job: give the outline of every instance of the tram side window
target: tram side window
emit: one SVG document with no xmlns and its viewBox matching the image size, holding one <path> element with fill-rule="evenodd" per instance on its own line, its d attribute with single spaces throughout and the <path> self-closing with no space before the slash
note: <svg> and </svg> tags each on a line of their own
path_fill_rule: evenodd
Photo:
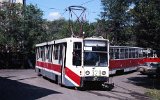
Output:
<svg viewBox="0 0 160 100">
<path fill-rule="evenodd" d="M 45 48 L 43 47 L 41 47 L 41 55 L 42 61 L 45 61 Z"/>
<path fill-rule="evenodd" d="M 51 51 L 52 53 L 52 46 L 51 45 L 47 47 L 47 51 L 46 58 L 47 58 L 50 63 L 52 61 L 51 57 L 52 59 Z"/>
<path fill-rule="evenodd" d="M 129 50 L 129 58 L 135 58 L 135 49 L 131 48 Z"/>
<path fill-rule="evenodd" d="M 115 50 L 115 59 L 119 59 L 119 49 L 115 49 L 114 52 Z"/>
<path fill-rule="evenodd" d="M 38 47 L 37 50 L 37 55 L 38 53 L 37 60 L 41 58 L 41 47 Z"/>
<path fill-rule="evenodd" d="M 39 47 L 37 47 L 36 50 L 36 60 L 40 59 L 39 58 Z"/>
<path fill-rule="evenodd" d="M 127 48 L 126 50 L 125 48 L 125 58 L 128 58 L 129 55 L 127 54 L 129 53 Z"/>
<path fill-rule="evenodd" d="M 132 49 L 132 58 L 135 58 L 136 52 L 135 54 L 135 49 Z"/>
<path fill-rule="evenodd" d="M 53 46 L 51 44 L 49 52 L 49 62 L 52 62 L 52 58 Z"/>
<path fill-rule="evenodd" d="M 113 50 L 115 49 L 110 49 L 110 59 L 114 59 L 115 58 L 114 55 L 114 51 Z"/>
<path fill-rule="evenodd" d="M 40 56 L 42 55 L 41 52 L 41 47 L 39 47 L 38 50 L 38 59 L 43 57 Z"/>
<path fill-rule="evenodd" d="M 139 58 L 142 58 L 143 56 L 143 50 L 140 49 L 138 52 Z"/>
<path fill-rule="evenodd" d="M 131 48 L 130 50 L 129 48 L 129 58 L 132 58 Z"/>
<path fill-rule="evenodd" d="M 58 60 L 58 45 L 55 45 L 54 48 L 54 59 L 57 60 Z"/>
<path fill-rule="evenodd" d="M 138 49 L 135 49 L 135 58 L 136 58 L 140 57 L 138 55 Z"/>
<path fill-rule="evenodd" d="M 73 45 L 73 59 L 72 57 L 73 61 L 73 65 L 77 66 L 81 66 L 81 54 L 82 50 L 81 52 L 82 48 L 82 43 L 80 42 L 75 42 Z"/>
<path fill-rule="evenodd" d="M 62 51 L 63 47 L 62 45 L 59 45 L 59 54 L 58 52 L 59 60 L 59 64 L 62 64 L 62 55 L 63 49 Z"/>
<path fill-rule="evenodd" d="M 46 59 L 49 59 L 49 48 L 50 47 L 46 46 Z"/>
<path fill-rule="evenodd" d="M 125 50 L 124 49 L 120 49 L 120 59 L 124 59 L 125 57 Z"/>
</svg>

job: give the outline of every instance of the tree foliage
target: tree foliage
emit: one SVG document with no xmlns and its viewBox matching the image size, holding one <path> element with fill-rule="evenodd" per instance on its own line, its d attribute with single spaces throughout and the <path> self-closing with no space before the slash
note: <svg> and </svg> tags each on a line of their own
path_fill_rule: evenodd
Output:
<svg viewBox="0 0 160 100">
<path fill-rule="evenodd" d="M 103 26 L 105 26 L 104 29 L 107 33 L 105 34 L 107 34 L 109 39 L 111 40 L 113 45 L 121 45 L 132 44 L 127 41 L 127 40 L 131 40 L 132 33 L 130 31 L 130 26 L 131 28 L 129 14 L 128 12 L 130 4 L 131 6 L 131 1 L 129 0 L 101 0 L 103 7 L 103 11 L 101 13 L 101 17 L 103 22 Z"/>
<path fill-rule="evenodd" d="M 29 55 L 34 52 L 34 48 L 33 50 L 34 44 L 35 44 L 45 40 L 44 20 L 42 19 L 42 15 L 43 15 L 42 11 L 35 6 L 32 5 L 24 6 L 20 4 L 8 3 L 3 3 L 0 10 L 0 51 L 1 57 L 7 55 L 6 59 L 4 61 L 3 57 L 1 60 L 6 63 L 6 66 L 10 66 L 7 64 L 13 59 L 17 57 L 14 57 L 22 54 L 26 56 L 23 57 L 26 63 L 28 60 Z M 23 63 L 23 62 L 24 61 L 20 62 Z M 12 62 L 14 62 L 13 60 Z M 4 64 L 3 66 L 5 66 Z"/>
<path fill-rule="evenodd" d="M 0 44 L 5 47 L 3 51 L 14 52 L 25 52 L 29 53 L 28 51 L 32 48 L 34 44 L 38 42 L 43 40 L 42 35 L 43 37 L 44 32 L 42 14 L 43 14 L 41 10 L 36 7 L 32 5 L 24 6 L 20 4 L 15 4 L 5 3 L 1 9 L 0 12 L 0 31 L 1 39 Z"/>
<path fill-rule="evenodd" d="M 59 39 L 71 36 L 71 32 L 70 34 L 69 29 L 68 22 L 67 21 L 63 19 L 58 19 L 60 20 L 50 21 L 46 21 L 45 23 L 46 27 L 47 41 L 50 41 L 55 39 Z"/>
<path fill-rule="evenodd" d="M 24 65 L 33 61 L 32 65 L 34 63 L 35 63 L 33 59 L 34 58 L 35 44 L 49 41 L 62 38 L 70 37 L 72 34 L 70 30 L 70 22 L 66 20 L 62 19 L 51 21 L 44 20 L 42 17 L 43 16 L 43 12 L 36 6 L 32 5 L 27 5 L 25 6 L 20 4 L 10 3 L 4 3 L 2 7 L 0 9 L 0 56 L 0 64 L 4 66 L 9 67 L 11 64 L 12 68 L 14 62 L 21 63 L 22 67 L 26 67 Z M 93 36 L 95 31 L 95 24 L 90 24 L 87 22 L 82 23 L 81 25 L 76 22 L 77 21 L 72 21 L 72 27 L 74 28 L 74 32 L 75 34 L 84 31 L 86 36 Z M 17 59 L 22 59 L 19 61 L 14 61 Z M 81 26 L 83 23 L 83 27 Z M 5 59 L 2 58 L 5 57 Z"/>
<path fill-rule="evenodd" d="M 28 51 L 32 49 L 30 48 L 33 48 L 37 42 L 38 43 L 43 42 L 47 40 L 46 30 L 45 23 L 44 25 L 45 20 L 43 18 L 42 20 L 43 13 L 40 9 L 33 5 L 29 5 L 25 7 L 24 10 L 23 14 L 24 18 L 23 16 L 23 22 L 22 24 L 23 28 L 23 32 L 22 30 L 23 36 L 22 41 L 24 41 L 24 47 L 28 47 L 25 49 Z"/>
<path fill-rule="evenodd" d="M 144 47 L 149 47 L 160 51 L 160 39 L 159 41 L 160 33 L 160 6 L 160 1 L 156 0 L 101 0 L 103 8 L 103 10 L 101 13 L 101 18 L 94 23 L 84 22 L 80 24 L 75 21 L 70 21 L 63 19 L 52 21 L 47 21 L 42 18 L 43 12 L 36 6 L 32 5 L 28 5 L 24 6 L 20 4 L 15 4 L 5 3 L 1 6 L 0 11 L 0 53 L 7 53 L 9 54 L 14 52 L 22 54 L 25 54 L 24 58 L 28 61 L 30 54 L 34 53 L 35 44 L 52 40 L 57 39 L 69 37 L 72 35 L 71 26 L 75 35 L 82 35 L 85 31 L 85 37 L 96 36 L 100 35 L 104 37 L 109 39 L 112 45 L 130 45 Z M 1 64 L 1 59 L 0 62 Z"/>
<path fill-rule="evenodd" d="M 160 1 L 158 0 L 101 0 L 103 6 L 103 10 L 101 13 L 101 17 L 102 17 L 101 21 L 105 21 L 103 25 L 106 27 L 104 27 L 105 31 L 111 30 L 107 33 L 107 34 L 110 40 L 113 40 L 114 42 L 113 44 L 119 45 L 124 44 L 136 45 L 138 46 L 145 47 L 149 48 L 148 47 L 155 49 L 159 49 L 160 45 L 160 39 L 159 41 L 160 34 L 159 36 L 160 30 L 160 5 Z"/>
<path fill-rule="evenodd" d="M 138 0 L 134 1 L 135 5 L 134 9 L 131 12 L 134 18 L 134 32 L 137 38 L 137 42 L 138 46 L 146 47 L 150 47 L 151 48 L 160 50 L 159 47 L 160 49 L 160 38 L 159 40 L 160 34 L 159 35 L 160 31 L 160 8 L 159 4 L 160 6 L 160 1 L 158 0 Z"/>
<path fill-rule="evenodd" d="M 88 22 L 84 22 L 83 25 L 78 23 L 75 21 L 71 21 L 71 22 L 67 20 L 61 19 L 53 21 L 47 21 L 46 23 L 46 27 L 48 38 L 47 40 L 50 41 L 54 39 L 59 39 L 63 38 L 70 37 L 72 36 L 72 32 L 73 30 L 73 34 L 76 36 L 78 36 L 82 35 L 83 32 L 85 32 L 85 36 L 87 37 L 89 36 L 93 36 L 95 33 L 95 29 L 96 25 L 95 23 L 91 23 L 89 24 Z M 72 30 L 71 32 L 71 28 L 72 26 Z"/>
<path fill-rule="evenodd" d="M 160 1 L 158 0 L 101 0 L 103 8 L 103 10 L 101 13 L 101 23 L 103 20 L 103 26 L 105 26 L 103 30 L 105 30 L 110 40 L 113 44 L 120 45 L 126 45 L 126 44 L 143 47 L 148 48 L 152 48 L 158 50 L 160 53 L 160 38 L 159 40 L 160 34 L 160 9 Z M 113 43 L 112 41 L 113 39 Z"/>
</svg>

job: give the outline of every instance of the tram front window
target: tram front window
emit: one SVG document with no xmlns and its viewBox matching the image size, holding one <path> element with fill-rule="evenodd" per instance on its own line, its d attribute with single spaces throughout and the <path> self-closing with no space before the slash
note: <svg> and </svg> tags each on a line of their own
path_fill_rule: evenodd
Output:
<svg viewBox="0 0 160 100">
<path fill-rule="evenodd" d="M 107 61 L 108 56 L 107 58 L 107 53 L 105 52 L 84 52 L 84 66 L 93 66 L 106 67 L 107 65 L 107 63 L 108 59 Z"/>
</svg>

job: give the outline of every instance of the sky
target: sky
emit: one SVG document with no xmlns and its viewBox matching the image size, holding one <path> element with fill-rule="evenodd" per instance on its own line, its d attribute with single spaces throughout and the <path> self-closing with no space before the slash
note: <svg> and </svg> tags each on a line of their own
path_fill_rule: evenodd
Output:
<svg viewBox="0 0 160 100">
<path fill-rule="evenodd" d="M 26 3 L 29 4 L 37 5 L 39 9 L 40 8 L 44 13 L 43 19 L 44 18 L 51 21 L 61 18 L 69 19 L 69 13 L 67 10 L 65 13 L 65 9 L 69 7 L 70 6 L 82 6 L 86 8 L 87 10 L 85 12 L 85 20 L 89 21 L 90 22 L 95 22 L 96 20 L 96 18 L 101 18 L 99 17 L 101 10 L 102 12 L 101 0 L 26 0 Z M 78 11 L 75 12 L 79 15 Z M 74 17 L 73 18 L 74 20 Z"/>
</svg>

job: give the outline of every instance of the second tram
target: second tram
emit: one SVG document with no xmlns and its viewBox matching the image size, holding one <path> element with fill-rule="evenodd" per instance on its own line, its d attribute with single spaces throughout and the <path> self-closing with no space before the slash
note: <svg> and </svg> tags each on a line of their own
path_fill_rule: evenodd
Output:
<svg viewBox="0 0 160 100">
<path fill-rule="evenodd" d="M 144 63 L 143 58 L 143 48 L 138 47 L 122 46 L 110 46 L 110 74 L 114 74 L 122 72 L 127 72 L 136 70 L 139 65 Z"/>
<path fill-rule="evenodd" d="M 137 68 L 141 65 L 142 65 L 147 62 L 160 62 L 160 59 L 156 56 L 156 52 L 154 50 L 150 49 L 146 49 L 139 47 L 123 46 L 110 46 L 110 62 L 109 60 L 110 66 L 110 74 L 114 74 L 119 73 L 128 72 L 137 70 Z"/>
</svg>

